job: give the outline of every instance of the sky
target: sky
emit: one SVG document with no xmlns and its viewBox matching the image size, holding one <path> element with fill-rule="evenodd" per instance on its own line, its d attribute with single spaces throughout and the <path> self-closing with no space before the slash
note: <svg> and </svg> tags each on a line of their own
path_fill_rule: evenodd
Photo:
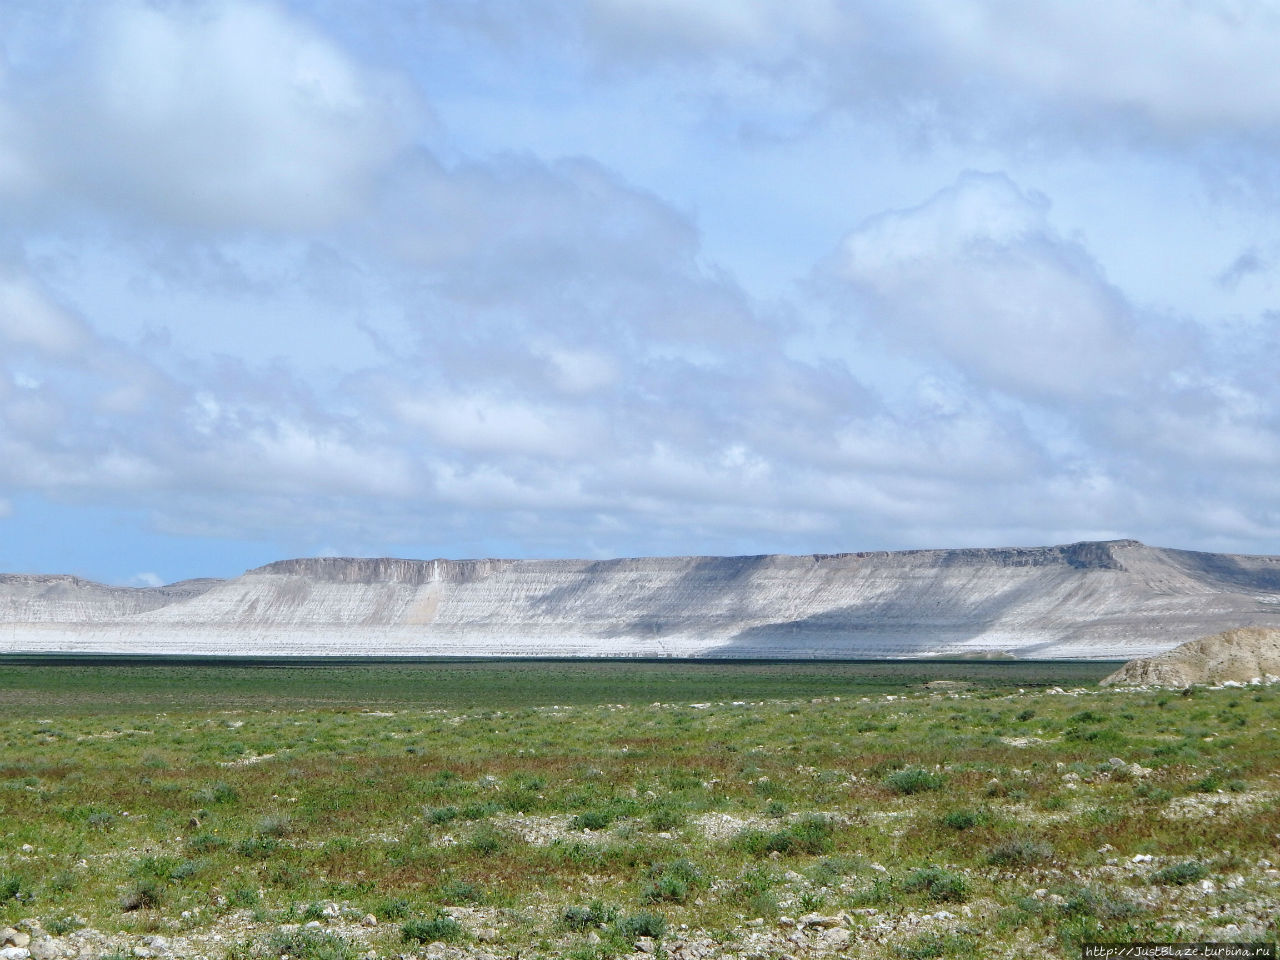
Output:
<svg viewBox="0 0 1280 960">
<path fill-rule="evenodd" d="M 290 556 L 554 557 L 835 552 L 928 547 L 1036 545 L 1118 537 L 1189 549 L 1280 555 L 1280 3 L 1255 0 L 383 0 L 373 5 L 326 0 L 0 0 L 0 572 L 59 572 L 136 586 L 224 575 Z"/>
</svg>

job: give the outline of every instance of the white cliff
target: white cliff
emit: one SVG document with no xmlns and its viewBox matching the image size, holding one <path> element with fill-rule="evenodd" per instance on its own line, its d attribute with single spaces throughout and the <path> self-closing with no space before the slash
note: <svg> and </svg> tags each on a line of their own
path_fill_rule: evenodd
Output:
<svg viewBox="0 0 1280 960">
<path fill-rule="evenodd" d="M 1208 554 L 1148 547 L 1133 540 L 1038 548 L 935 550 L 796 556 L 639 558 L 615 560 L 408 560 L 319 558 L 276 562 L 228 581 L 201 581 L 148 591 L 127 591 L 66 577 L 0 577 L 0 650 L 290 655 L 868 657 L 915 657 L 1003 652 L 1022 657 L 1124 659 L 1155 654 L 1207 633 L 1240 625 L 1280 626 L 1280 558 Z"/>
</svg>

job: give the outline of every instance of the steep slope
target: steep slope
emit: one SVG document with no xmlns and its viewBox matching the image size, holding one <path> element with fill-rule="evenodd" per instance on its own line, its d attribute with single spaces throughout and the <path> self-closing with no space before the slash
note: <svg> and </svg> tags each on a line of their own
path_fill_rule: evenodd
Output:
<svg viewBox="0 0 1280 960">
<path fill-rule="evenodd" d="M 1161 652 L 1194 637 L 1244 623 L 1280 626 L 1280 558 L 1215 555 L 1147 547 L 1133 540 L 1036 548 L 933 550 L 797 556 L 636 558 L 604 561 L 317 559 L 281 561 L 161 602 L 150 596 L 131 607 L 111 589 L 78 581 L 76 597 L 33 617 L 21 603 L 0 604 L 0 647 L 12 650 L 132 650 L 200 653 L 801 657 L 903 657 L 1002 651 L 1025 657 L 1124 659 Z"/>
<path fill-rule="evenodd" d="M 1187 642 L 1156 656 L 1133 660 L 1103 680 L 1102 685 L 1134 685 L 1182 688 L 1194 684 L 1216 684 L 1227 682 L 1247 683 L 1258 680 L 1273 682 L 1280 679 L 1280 629 L 1249 627 L 1233 629 Z"/>
</svg>

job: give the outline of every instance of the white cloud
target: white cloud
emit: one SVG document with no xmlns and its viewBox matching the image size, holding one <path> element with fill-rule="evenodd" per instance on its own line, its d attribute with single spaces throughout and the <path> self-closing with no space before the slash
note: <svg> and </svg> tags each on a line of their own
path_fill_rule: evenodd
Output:
<svg viewBox="0 0 1280 960">
<path fill-rule="evenodd" d="M 156 5 L 128 0 L 113 0 L 84 22 L 78 48 L 63 50 L 58 81 L 43 80 L 9 108 L 22 157 L 10 141 L 8 169 L 40 168 L 46 194 L 77 195 L 130 219 L 144 213 L 166 222 L 226 228 L 261 227 L 276 229 L 324 226 L 361 210 L 375 179 L 404 144 L 402 91 L 389 79 L 357 64 L 310 26 L 273 5 L 246 0 L 228 0 L 192 5 Z M 15 174 L 6 178 L 13 189 L 24 181 Z"/>
<path fill-rule="evenodd" d="M 1131 309 L 1082 249 L 1054 233 L 1047 220 L 1047 201 L 1023 192 L 1003 175 L 970 173 L 917 208 L 880 214 L 847 236 L 830 270 L 859 296 L 869 326 L 918 354 L 940 356 L 979 382 L 1032 398 L 1081 399 L 1127 386 L 1139 371 Z"/>
<path fill-rule="evenodd" d="M 11 348 L 31 347 L 45 354 L 66 355 L 78 351 L 90 341 L 90 336 L 82 323 L 54 303 L 26 276 L 0 267 L 0 337 L 7 341 Z"/>
</svg>

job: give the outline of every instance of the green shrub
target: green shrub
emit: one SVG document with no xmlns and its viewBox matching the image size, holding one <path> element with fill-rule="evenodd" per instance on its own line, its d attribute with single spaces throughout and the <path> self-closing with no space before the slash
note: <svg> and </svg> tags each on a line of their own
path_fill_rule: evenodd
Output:
<svg viewBox="0 0 1280 960">
<path fill-rule="evenodd" d="M 61 937 L 82 928 L 84 925 L 79 919 L 73 916 L 64 916 L 51 919 L 44 924 L 46 931 L 56 937 Z"/>
<path fill-rule="evenodd" d="M 269 952 L 281 957 L 287 956 L 299 960 L 355 960 L 356 952 L 350 943 L 335 934 L 318 930 L 306 928 L 290 932 L 278 931 L 268 940 Z"/>
<path fill-rule="evenodd" d="M 1053 852 L 1052 846 L 1046 842 L 1030 838 L 1013 838 L 999 843 L 987 850 L 986 861 L 993 866 L 1026 866 L 1050 858 Z"/>
<path fill-rule="evenodd" d="M 466 880 L 451 879 L 442 883 L 435 898 L 439 902 L 450 905 L 473 904 L 482 904 L 485 899 L 485 892 L 483 888 Z"/>
<path fill-rule="evenodd" d="M 211 785 L 197 790 L 195 794 L 195 800 L 199 805 L 214 804 L 227 804 L 237 802 L 239 798 L 238 793 L 235 788 L 224 782 L 219 781 Z"/>
<path fill-rule="evenodd" d="M 12 874 L 0 875 L 0 904 L 9 900 L 22 899 L 22 892 L 23 882 L 21 878 Z"/>
<path fill-rule="evenodd" d="M 511 844 L 511 837 L 490 823 L 480 823 L 466 844 L 466 848 L 471 852 L 482 857 L 492 856 L 508 848 Z"/>
<path fill-rule="evenodd" d="M 263 860 L 267 858 L 274 852 L 278 845 L 278 841 L 272 836 L 254 836 L 242 839 L 235 844 L 235 849 L 238 854 L 246 858 Z"/>
<path fill-rule="evenodd" d="M 1081 887 L 1066 897 L 1059 909 L 1064 916 L 1081 916 L 1107 920 L 1115 920 L 1128 918 L 1139 912 L 1139 907 L 1127 900 L 1111 896 L 1107 893 L 1086 887 Z"/>
<path fill-rule="evenodd" d="M 653 879 L 642 897 L 648 902 L 666 901 L 680 903 L 686 903 L 692 891 L 705 885 L 705 880 L 700 871 L 687 859 L 681 859 L 651 868 L 650 875 Z"/>
<path fill-rule="evenodd" d="M 402 939 L 407 942 L 429 943 L 436 942 L 453 942 L 463 939 L 465 932 L 459 923 L 443 911 L 437 911 L 435 915 L 429 918 L 413 918 L 405 921 L 402 926 Z"/>
<path fill-rule="evenodd" d="M 443 807 L 429 808 L 426 810 L 424 815 L 427 821 L 434 825 L 444 825 L 458 818 L 459 814 L 458 808 L 454 806 L 441 806 Z"/>
<path fill-rule="evenodd" d="M 608 810 L 590 810 L 576 815 L 571 822 L 572 830 L 590 830 L 595 831 L 607 828 L 613 821 L 613 815 Z"/>
<path fill-rule="evenodd" d="M 818 854 L 828 852 L 833 845 L 832 837 L 834 830 L 830 819 L 820 816 L 810 816 L 783 829 L 772 831 L 748 829 L 739 833 L 733 843 L 736 848 L 757 856 L 762 856 L 772 852 L 785 853 Z"/>
<path fill-rule="evenodd" d="M 884 786 L 893 792 L 904 795 L 911 795 L 938 789 L 944 784 L 945 779 L 941 774 L 929 771 L 922 768 L 909 768 L 893 772 L 885 777 L 882 782 Z"/>
<path fill-rule="evenodd" d="M 371 911 L 379 920 L 390 921 L 402 920 L 409 916 L 412 907 L 408 900 L 401 898 L 389 898 L 379 901 Z"/>
<path fill-rule="evenodd" d="M 197 854 L 208 853 L 228 845 L 227 840 L 212 833 L 203 832 L 191 836 L 187 841 L 187 847 L 190 852 Z"/>
<path fill-rule="evenodd" d="M 617 916 L 617 910 L 596 899 L 586 906 L 578 905 L 572 905 L 567 907 L 562 911 L 560 921 L 563 926 L 569 929 L 581 931 L 606 925 L 614 921 Z"/>
<path fill-rule="evenodd" d="M 915 870 L 903 880 L 902 887 L 908 893 L 922 893 L 931 900 L 943 902 L 961 902 L 968 896 L 968 886 L 962 875 L 937 866 L 930 866 Z"/>
<path fill-rule="evenodd" d="M 1152 883 L 1163 885 L 1184 885 L 1201 880 L 1207 876 L 1209 871 L 1206 865 L 1197 861 L 1186 861 L 1158 870 L 1152 877 Z"/>
<path fill-rule="evenodd" d="M 161 902 L 163 886 L 160 881 L 149 878 L 137 882 L 125 893 L 120 902 L 121 909 L 126 912 L 157 907 Z"/>
<path fill-rule="evenodd" d="M 986 821 L 986 817 L 978 812 L 967 809 L 962 809 L 949 812 L 942 817 L 940 821 L 943 826 L 959 831 L 970 829 Z"/>
<path fill-rule="evenodd" d="M 671 806 L 661 806 L 653 811 L 649 816 L 648 824 L 652 830 L 667 832 L 677 829 L 685 823 L 686 818 L 683 812 Z"/>
<path fill-rule="evenodd" d="M 642 937 L 648 937 L 659 941 L 666 933 L 666 920 L 660 915 L 647 912 L 640 912 L 618 919 L 615 923 L 615 929 L 620 936 L 629 941 Z"/>
<path fill-rule="evenodd" d="M 256 833 L 260 836 L 279 838 L 287 836 L 292 832 L 292 820 L 287 814 L 274 814 L 262 818 L 257 822 Z"/>
</svg>

